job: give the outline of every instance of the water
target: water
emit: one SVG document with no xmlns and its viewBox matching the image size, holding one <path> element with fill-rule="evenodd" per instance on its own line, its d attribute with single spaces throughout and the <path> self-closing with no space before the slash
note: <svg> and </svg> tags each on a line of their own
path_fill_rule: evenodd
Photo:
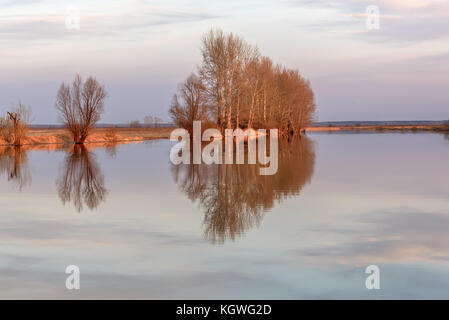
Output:
<svg viewBox="0 0 449 320">
<path fill-rule="evenodd" d="M 75 299 L 79 298 L 206 299 L 259 299 L 360 298 L 367 299 L 390 298 L 449 298 L 449 142 L 437 134 L 403 134 L 397 133 L 345 134 L 313 133 L 288 147 L 281 146 L 278 173 L 274 176 L 259 176 L 256 166 L 237 166 L 173 165 L 168 161 L 171 142 L 164 140 L 88 150 L 81 148 L 51 151 L 0 149 L 0 298 L 40 298 Z M 78 265 L 81 271 L 81 289 L 69 291 L 65 286 L 67 265 Z M 381 290 L 367 290 L 365 268 L 374 263 L 381 271 Z"/>
</svg>

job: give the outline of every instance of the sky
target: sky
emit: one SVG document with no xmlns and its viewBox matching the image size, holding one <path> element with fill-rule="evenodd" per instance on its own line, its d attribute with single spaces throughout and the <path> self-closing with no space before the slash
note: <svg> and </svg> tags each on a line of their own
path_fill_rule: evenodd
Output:
<svg viewBox="0 0 449 320">
<path fill-rule="evenodd" d="M 299 69 L 303 76 L 310 80 L 316 96 L 318 121 L 369 120 L 449 120 L 449 0 L 355 0 L 337 1 L 315 0 L 226 0 L 102 1 L 0 0 L 0 113 L 4 112 L 19 100 L 32 108 L 35 124 L 56 124 L 58 119 L 54 106 L 57 90 L 62 82 L 71 82 L 77 73 L 85 78 L 92 75 L 105 85 L 109 95 L 106 101 L 106 108 L 101 123 L 123 123 L 134 120 L 143 121 L 144 116 L 153 115 L 169 121 L 168 110 L 171 99 L 178 86 L 201 62 L 200 37 L 212 27 L 235 33 L 260 49 L 261 53 L 290 68 Z M 367 13 L 367 7 L 374 5 L 379 9 L 379 28 Z M 74 18 L 79 11 L 79 29 Z"/>
</svg>

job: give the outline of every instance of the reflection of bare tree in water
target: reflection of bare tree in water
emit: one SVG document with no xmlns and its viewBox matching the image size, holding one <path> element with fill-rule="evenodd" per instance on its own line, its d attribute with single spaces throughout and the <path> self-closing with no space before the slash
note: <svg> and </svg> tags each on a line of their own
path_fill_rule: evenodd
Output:
<svg viewBox="0 0 449 320">
<path fill-rule="evenodd" d="M 4 174 L 6 175 L 8 180 L 15 184 L 19 190 L 22 190 L 23 188 L 31 183 L 31 175 L 28 163 L 28 159 L 26 151 L 22 148 L 18 146 L 9 146 L 7 147 L 0 147 L 0 176 Z"/>
<path fill-rule="evenodd" d="M 105 147 L 106 147 L 106 152 L 111 158 L 115 158 L 117 154 L 117 144 L 113 143 L 107 143 Z"/>
<path fill-rule="evenodd" d="M 191 164 L 171 165 L 175 181 L 183 192 L 193 201 L 198 201 L 205 214 L 204 219 L 204 230 L 205 238 L 215 243 L 223 243 L 227 240 L 235 240 L 237 236 L 242 236 L 246 230 L 259 225 L 265 212 L 274 207 L 275 203 L 299 194 L 305 184 L 310 183 L 314 169 L 315 155 L 312 143 L 307 137 L 299 137 L 290 142 L 280 140 L 279 147 L 279 167 L 277 173 L 271 176 L 264 176 L 259 174 L 259 164 L 251 165 L 246 164 L 238 165 L 209 165 L 203 164 L 197 165 Z"/>
<path fill-rule="evenodd" d="M 91 153 L 82 145 L 74 145 L 65 159 L 63 167 L 60 172 L 60 175 L 56 182 L 60 198 L 63 203 L 72 202 L 79 213 L 83 210 L 84 204 L 91 210 L 96 208 L 105 199 L 108 192 L 104 186 L 104 177 L 101 172 L 99 165 L 95 159 L 95 155 Z"/>
</svg>

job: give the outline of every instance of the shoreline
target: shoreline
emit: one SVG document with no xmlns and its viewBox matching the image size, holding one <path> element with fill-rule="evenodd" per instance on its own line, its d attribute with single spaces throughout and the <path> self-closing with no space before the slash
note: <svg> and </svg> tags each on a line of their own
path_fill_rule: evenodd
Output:
<svg viewBox="0 0 449 320">
<path fill-rule="evenodd" d="M 88 145 L 104 145 L 134 143 L 151 140 L 164 139 L 169 139 L 170 134 L 175 127 L 160 127 L 156 128 L 115 128 L 114 136 L 112 139 L 108 128 L 95 128 L 84 144 Z M 378 125 L 350 126 L 334 126 L 312 126 L 305 129 L 305 133 L 312 132 L 348 132 L 352 131 L 357 132 L 414 132 L 427 132 L 441 134 L 449 134 L 449 128 L 444 125 Z M 58 146 L 69 145 L 73 144 L 66 129 L 49 127 L 47 128 L 35 128 L 29 129 L 28 135 L 23 145 L 25 147 L 51 145 Z M 9 146 L 0 137 L 0 146 L 4 147 Z"/>
<path fill-rule="evenodd" d="M 112 138 L 110 135 L 109 128 L 97 128 L 93 130 L 90 136 L 86 140 L 85 145 L 101 144 L 105 145 L 131 143 L 157 139 L 168 139 L 173 128 L 161 127 L 159 128 L 116 128 Z M 66 129 L 56 128 L 37 128 L 29 129 L 27 137 L 22 145 L 23 146 L 56 145 L 54 146 L 67 145 L 72 145 L 73 143 Z M 0 138 L 0 146 L 8 146 L 5 141 Z"/>
</svg>

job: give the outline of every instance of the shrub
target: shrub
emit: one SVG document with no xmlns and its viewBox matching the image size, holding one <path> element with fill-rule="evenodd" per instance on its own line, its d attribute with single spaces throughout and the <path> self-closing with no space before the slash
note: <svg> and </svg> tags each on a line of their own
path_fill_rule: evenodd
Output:
<svg viewBox="0 0 449 320">
<path fill-rule="evenodd" d="M 31 122 L 31 114 L 32 116 L 31 108 L 24 105 L 19 101 L 17 105 L 12 108 L 11 111 L 7 112 L 7 115 L 0 117 L 0 135 L 7 144 L 11 145 L 18 146 L 22 145 L 27 134 L 28 130 L 28 123 Z"/>
</svg>

